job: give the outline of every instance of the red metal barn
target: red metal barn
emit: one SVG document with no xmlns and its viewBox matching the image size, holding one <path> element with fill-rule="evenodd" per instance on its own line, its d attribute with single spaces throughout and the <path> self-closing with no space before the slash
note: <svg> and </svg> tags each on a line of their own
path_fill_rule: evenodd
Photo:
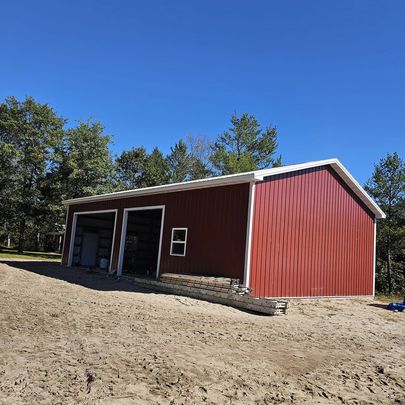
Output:
<svg viewBox="0 0 405 405">
<path fill-rule="evenodd" d="M 386 216 L 336 158 L 302 164 L 187 182 L 74 199 L 63 202 L 68 206 L 65 241 L 62 262 L 66 266 L 97 266 L 113 272 L 158 278 L 164 272 L 239 278 L 258 297 L 328 297 L 374 295 L 375 241 L 376 220 Z"/>
</svg>

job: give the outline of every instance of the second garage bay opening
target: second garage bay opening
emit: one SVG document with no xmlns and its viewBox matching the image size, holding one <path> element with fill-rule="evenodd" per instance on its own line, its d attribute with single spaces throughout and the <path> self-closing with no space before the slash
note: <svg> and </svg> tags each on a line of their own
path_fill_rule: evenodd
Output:
<svg viewBox="0 0 405 405">
<path fill-rule="evenodd" d="M 129 209 L 125 211 L 123 229 L 123 239 L 124 243 L 121 247 L 121 272 L 125 274 L 130 274 L 136 276 L 156 278 L 158 273 L 160 255 L 163 212 L 163 208 L 140 209 Z"/>
</svg>

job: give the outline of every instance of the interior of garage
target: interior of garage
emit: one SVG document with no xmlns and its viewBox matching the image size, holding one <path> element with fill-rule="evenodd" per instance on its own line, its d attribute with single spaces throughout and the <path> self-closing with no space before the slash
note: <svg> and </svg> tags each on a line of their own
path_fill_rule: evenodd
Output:
<svg viewBox="0 0 405 405">
<path fill-rule="evenodd" d="M 111 252 L 113 240 L 115 217 L 115 212 L 103 213 L 81 214 L 77 216 L 74 243 L 73 257 L 72 264 L 78 266 L 108 268 L 111 256 Z"/>
<path fill-rule="evenodd" d="M 126 229 L 125 245 L 123 265 L 122 269 L 123 273 L 146 277 L 155 277 L 157 269 L 161 228 L 162 214 L 162 209 L 153 209 L 149 210 L 139 210 L 129 211 Z"/>
</svg>

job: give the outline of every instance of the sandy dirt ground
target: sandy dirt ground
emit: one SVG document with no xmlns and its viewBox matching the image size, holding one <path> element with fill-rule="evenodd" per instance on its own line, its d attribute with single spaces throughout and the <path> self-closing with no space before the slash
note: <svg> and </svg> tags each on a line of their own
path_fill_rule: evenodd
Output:
<svg viewBox="0 0 405 405">
<path fill-rule="evenodd" d="M 203 301 L 140 290 L 128 282 L 81 270 L 65 269 L 53 263 L 11 261 L 0 265 L 0 404 L 183 404 L 206 403 L 231 404 L 405 404 L 405 313 L 390 313 L 371 300 L 293 301 L 288 315 L 276 317 L 262 316 Z"/>
</svg>

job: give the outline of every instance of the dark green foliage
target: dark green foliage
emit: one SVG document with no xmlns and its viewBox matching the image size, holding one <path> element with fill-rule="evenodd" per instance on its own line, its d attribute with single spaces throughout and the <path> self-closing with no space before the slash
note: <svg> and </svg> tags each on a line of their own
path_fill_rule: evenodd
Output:
<svg viewBox="0 0 405 405">
<path fill-rule="evenodd" d="M 116 183 L 115 188 L 119 190 L 124 190 L 148 187 L 165 184 L 169 181 L 168 168 L 167 163 L 162 153 L 158 148 L 154 148 L 150 154 L 147 153 L 144 147 L 138 147 L 124 152 L 116 159 L 115 174 Z"/>
<path fill-rule="evenodd" d="M 147 153 L 144 147 L 137 147 L 124 152 L 116 159 L 115 176 L 116 174 L 117 188 L 120 189 L 133 189 L 142 187 L 147 157 Z"/>
<path fill-rule="evenodd" d="M 109 148 L 111 141 L 108 135 L 103 134 L 104 129 L 100 122 L 79 122 L 79 126 L 69 129 L 66 133 L 66 137 L 62 168 L 66 194 L 67 198 L 74 198 L 97 194 L 112 191 L 112 183 L 113 167 L 111 153 Z"/>
<path fill-rule="evenodd" d="M 262 129 L 256 118 L 252 115 L 244 113 L 239 118 L 235 113 L 231 119 L 232 127 L 219 136 L 212 148 L 212 154 L 210 159 L 216 171 L 223 175 L 267 168 L 281 164 L 281 157 L 274 159 L 274 155 L 277 148 L 277 129 L 271 126 Z"/>
<path fill-rule="evenodd" d="M 169 179 L 168 174 L 168 169 L 166 161 L 162 153 L 158 148 L 154 148 L 149 156 L 148 154 L 146 161 L 145 170 L 142 181 L 142 187 L 150 187 L 160 185 L 167 184 Z"/>
<path fill-rule="evenodd" d="M 0 106 L 0 239 L 5 240 L 10 234 L 14 243 L 18 242 L 19 250 L 23 250 L 25 246 L 34 249 L 46 246 L 49 240 L 49 235 L 63 231 L 66 212 L 62 200 L 120 190 L 146 187 L 205 178 L 217 174 L 227 174 L 279 164 L 273 157 L 276 146 L 277 129 L 270 127 L 262 130 L 254 116 L 243 114 L 240 118 L 234 115 L 231 120 L 233 127 L 218 138 L 214 146 L 203 136 L 187 136 L 185 140 L 179 140 L 165 157 L 159 149 L 155 148 L 148 154 L 144 147 L 133 148 L 123 152 L 113 163 L 110 137 L 105 134 L 101 123 L 88 121 L 66 129 L 67 120 L 57 115 L 53 109 L 46 104 L 40 104 L 30 96 L 21 102 L 10 96 Z"/>
<path fill-rule="evenodd" d="M 377 263 L 376 286 L 377 290 L 382 293 L 405 292 L 405 165 L 403 160 L 399 157 L 397 153 L 391 154 L 387 154 L 386 158 L 380 160 L 379 164 L 375 166 L 374 172 L 370 180 L 366 184 L 365 188 L 381 208 L 386 213 L 387 218 L 378 222 L 377 233 Z"/>
<path fill-rule="evenodd" d="M 65 120 L 57 116 L 53 109 L 46 104 L 37 103 L 31 96 L 20 102 L 13 97 L 8 97 L 0 107 L 0 133 L 1 165 L 11 172 L 7 182 L 2 179 L 1 200 L 1 206 L 9 208 L 2 215 L 7 217 L 2 220 L 8 223 L 11 230 L 18 232 L 18 247 L 19 251 L 23 250 L 28 219 L 35 220 L 42 211 L 43 207 L 41 203 L 44 197 L 42 193 L 42 186 L 46 179 L 46 175 L 51 165 L 55 149 L 63 142 L 63 127 Z"/>
<path fill-rule="evenodd" d="M 175 183 L 183 182 L 189 180 L 190 164 L 190 157 L 188 153 L 186 143 L 181 139 L 175 146 L 171 148 L 171 152 L 166 159 L 169 172 L 169 176 L 170 182 Z"/>
<path fill-rule="evenodd" d="M 143 147 L 134 148 L 128 151 L 124 151 L 116 160 L 115 165 L 115 171 L 116 189 L 121 190 L 155 186 L 169 183 L 175 183 L 208 177 L 211 173 L 208 167 L 207 162 L 202 160 L 201 156 L 203 152 L 203 144 L 195 138 L 187 137 L 190 147 L 182 140 L 176 143 L 166 158 L 158 148 L 154 148 L 149 155 Z"/>
<path fill-rule="evenodd" d="M 31 96 L 22 101 L 9 97 L 0 106 L 0 235 L 11 235 L 21 251 L 25 246 L 25 241 L 29 242 L 31 248 L 37 248 L 44 236 L 52 232 L 62 231 L 65 218 L 65 210 L 62 204 L 62 200 L 111 190 L 112 165 L 109 147 L 110 142 L 109 137 L 102 134 L 103 129 L 100 123 L 81 122 L 75 127 L 65 131 L 66 120 L 58 116 L 53 109 L 46 104 L 39 104 Z"/>
</svg>

